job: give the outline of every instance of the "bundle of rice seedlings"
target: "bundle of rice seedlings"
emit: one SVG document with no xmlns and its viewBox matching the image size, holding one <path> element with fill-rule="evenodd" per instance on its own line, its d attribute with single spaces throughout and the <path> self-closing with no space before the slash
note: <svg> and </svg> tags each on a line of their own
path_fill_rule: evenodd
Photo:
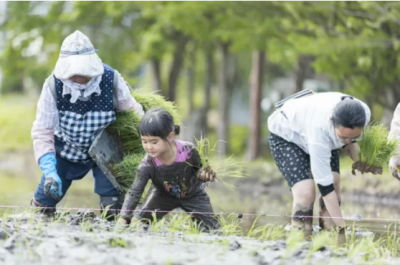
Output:
<svg viewBox="0 0 400 265">
<path fill-rule="evenodd" d="M 118 182 L 125 190 L 129 189 L 129 188 L 135 179 L 138 167 L 145 154 L 144 152 L 141 152 L 137 154 L 132 154 L 125 156 L 122 162 L 114 165 L 113 170 L 114 175 L 118 181 Z"/>
<path fill-rule="evenodd" d="M 209 160 L 208 158 L 211 154 L 211 152 L 215 152 L 215 144 L 212 150 L 209 149 L 210 143 L 208 139 L 202 137 L 199 139 L 195 139 L 196 145 L 196 150 L 198 151 L 202 164 L 205 168 L 203 169 L 207 172 L 214 171 L 217 177 L 216 179 L 222 182 L 228 189 L 234 190 L 235 186 L 225 181 L 228 178 L 242 178 L 245 176 L 244 172 L 244 168 L 240 162 L 235 160 L 232 156 L 223 158 L 214 156 Z"/>
<path fill-rule="evenodd" d="M 359 142 L 360 150 L 358 157 L 358 161 L 352 165 L 352 172 L 355 176 L 355 169 L 362 173 L 382 174 L 383 168 L 389 161 L 392 156 L 396 153 L 399 148 L 399 141 L 395 139 L 388 140 L 389 131 L 381 124 L 376 123 L 364 129 L 364 136 L 363 140 Z"/>
<path fill-rule="evenodd" d="M 117 136 L 121 144 L 124 155 L 123 161 L 119 164 L 113 165 L 113 174 L 116 178 L 119 184 L 126 190 L 128 189 L 133 182 L 136 176 L 136 171 L 139 164 L 145 153 L 143 149 L 140 135 L 138 131 L 138 126 L 142 117 L 134 111 L 127 111 L 125 112 L 120 112 L 116 114 L 116 121 L 108 127 L 108 131 L 113 135 Z M 163 96 L 159 95 L 154 92 L 147 92 L 138 88 L 131 93 L 135 100 L 142 105 L 145 112 L 154 107 L 159 107 L 170 112 L 174 119 L 175 124 L 181 124 L 181 115 L 173 102 L 166 101 Z"/>
</svg>

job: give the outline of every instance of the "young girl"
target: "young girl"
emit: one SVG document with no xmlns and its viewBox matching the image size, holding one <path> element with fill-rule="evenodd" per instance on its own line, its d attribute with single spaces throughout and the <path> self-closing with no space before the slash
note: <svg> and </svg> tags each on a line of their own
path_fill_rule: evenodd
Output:
<svg viewBox="0 0 400 265">
<path fill-rule="evenodd" d="M 143 147 L 147 154 L 141 162 L 138 168 L 136 179 L 130 188 L 125 198 L 121 213 L 121 217 L 118 222 L 121 224 L 129 224 L 139 200 L 149 179 L 152 181 L 152 186 L 146 201 L 138 215 L 139 219 L 145 219 L 150 222 L 153 221 L 153 212 L 155 212 L 157 220 L 159 220 L 170 211 L 179 207 L 188 212 L 194 212 L 193 217 L 198 223 L 206 226 L 206 229 L 216 229 L 219 224 L 212 213 L 213 209 L 211 205 L 209 197 L 205 190 L 205 182 L 215 180 L 215 173 L 211 171 L 206 173 L 203 169 L 199 155 L 193 144 L 191 143 L 174 139 L 175 135 L 179 135 L 180 127 L 174 124 L 173 118 L 170 113 L 162 109 L 156 108 L 148 111 L 143 117 L 139 125 L 139 132 L 141 136 Z"/>
</svg>

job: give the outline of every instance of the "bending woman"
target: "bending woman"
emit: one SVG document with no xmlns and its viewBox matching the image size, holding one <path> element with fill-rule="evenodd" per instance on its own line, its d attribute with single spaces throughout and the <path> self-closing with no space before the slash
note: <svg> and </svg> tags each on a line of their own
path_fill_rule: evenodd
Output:
<svg viewBox="0 0 400 265">
<path fill-rule="evenodd" d="M 369 122 L 371 116 L 369 107 L 359 100 L 344 94 L 333 92 L 321 93 L 287 101 L 282 107 L 271 115 L 268 120 L 268 126 L 270 131 L 269 142 L 271 151 L 277 166 L 282 173 L 291 189 L 293 196 L 292 226 L 304 229 L 306 234 L 311 233 L 312 227 L 313 205 L 316 197 L 315 182 L 318 186 L 320 194 L 320 216 L 325 217 L 320 219 L 320 227 L 329 229 L 333 226 L 344 227 L 344 222 L 340 209 L 340 186 L 339 151 L 342 147 L 355 162 L 359 148 L 357 142 L 363 139 L 363 129 Z"/>
</svg>

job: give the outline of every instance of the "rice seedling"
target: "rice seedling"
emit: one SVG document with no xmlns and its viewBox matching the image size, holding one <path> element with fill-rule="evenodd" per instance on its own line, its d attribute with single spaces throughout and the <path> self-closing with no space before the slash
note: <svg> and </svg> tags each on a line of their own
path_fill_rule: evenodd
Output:
<svg viewBox="0 0 400 265">
<path fill-rule="evenodd" d="M 196 220 L 195 220 L 189 216 L 190 218 L 187 219 L 188 228 L 187 232 L 190 234 L 195 235 L 199 235 L 202 231 L 201 227 L 199 225 Z"/>
<path fill-rule="evenodd" d="M 351 260 L 358 261 L 358 259 L 362 259 L 362 261 L 368 261 L 372 259 L 373 258 L 379 258 L 383 256 L 384 250 L 383 252 L 384 249 L 380 246 L 381 244 L 380 240 L 374 240 L 373 236 L 368 236 L 348 245 L 348 252 L 347 257 Z"/>
<path fill-rule="evenodd" d="M 284 227 L 281 225 L 274 225 L 268 224 L 261 226 L 256 227 L 256 223 L 260 217 L 259 215 L 254 221 L 247 234 L 247 238 L 254 238 L 261 241 L 272 241 L 279 240 L 284 238 Z"/>
<path fill-rule="evenodd" d="M 289 256 L 293 253 L 294 250 L 298 249 L 299 246 L 304 243 L 304 233 L 303 231 L 299 229 L 294 228 L 292 229 L 291 229 L 287 236 L 286 241 L 286 255 Z"/>
<path fill-rule="evenodd" d="M 145 154 L 144 152 L 140 152 L 142 153 L 135 154 L 135 153 L 128 155 L 124 157 L 123 161 L 118 164 L 115 164 L 113 168 L 114 175 L 117 180 L 122 187 L 127 191 L 136 178 L 137 169 L 139 165 Z"/>
<path fill-rule="evenodd" d="M 352 165 L 352 172 L 355 176 L 355 169 L 362 173 L 367 173 L 382 174 L 383 168 L 389 161 L 391 156 L 393 156 L 399 148 L 399 142 L 396 138 L 392 139 L 388 139 L 388 130 L 381 124 L 377 123 L 364 128 L 364 135 L 363 140 L 359 142 L 360 150 L 358 157 L 358 161 Z"/>
<path fill-rule="evenodd" d="M 309 258 L 316 252 L 320 250 L 325 247 L 327 247 L 332 237 L 331 233 L 328 231 L 324 231 L 317 234 L 317 235 L 312 238 L 311 246 L 310 247 L 307 256 Z"/>
<path fill-rule="evenodd" d="M 121 247 L 122 248 L 126 248 L 128 247 L 128 243 L 122 238 L 116 237 L 112 237 L 114 238 L 110 238 L 105 241 L 106 244 L 113 248 Z"/>
<path fill-rule="evenodd" d="M 121 144 L 124 154 L 135 154 L 139 153 L 144 152 L 141 142 L 140 135 L 138 131 L 138 126 L 142 117 L 134 111 L 127 111 L 125 112 L 118 112 L 116 115 L 116 121 L 108 127 L 108 131 L 114 136 L 118 137 L 119 141 Z"/>
<path fill-rule="evenodd" d="M 188 224 L 188 219 L 192 217 L 190 215 L 176 214 L 175 214 L 171 216 L 170 217 L 168 224 L 167 231 L 171 232 L 182 231 L 182 229 L 187 222 Z"/>
<path fill-rule="evenodd" d="M 214 171 L 217 177 L 217 180 L 221 181 L 228 189 L 234 190 L 235 186 L 225 181 L 225 179 L 230 178 L 243 178 L 245 175 L 243 167 L 241 162 L 235 160 L 232 156 L 225 158 L 214 156 L 209 160 L 208 158 L 212 156 L 212 152 L 215 152 L 215 145 L 210 151 L 210 143 L 208 139 L 202 137 L 199 139 L 195 138 L 196 148 L 200 157 L 203 167 L 206 172 Z"/>
<path fill-rule="evenodd" d="M 242 229 L 240 225 L 241 221 L 241 219 L 237 218 L 237 214 L 231 214 L 227 215 L 220 215 L 219 217 L 220 227 L 219 231 L 225 236 L 239 235 L 242 233 Z"/>
<path fill-rule="evenodd" d="M 388 227 L 387 232 L 380 238 L 382 238 L 382 242 L 385 248 L 390 251 L 391 255 L 394 256 L 398 256 L 398 252 L 400 247 L 400 237 L 398 237 L 397 224 L 394 224 L 394 228 L 392 232 L 391 229 L 393 225 L 393 224 L 390 224 Z"/>
</svg>

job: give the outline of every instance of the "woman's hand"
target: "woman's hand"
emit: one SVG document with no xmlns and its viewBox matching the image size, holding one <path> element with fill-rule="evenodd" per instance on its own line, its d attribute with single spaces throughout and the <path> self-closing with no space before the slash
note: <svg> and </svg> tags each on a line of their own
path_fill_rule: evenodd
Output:
<svg viewBox="0 0 400 265">
<path fill-rule="evenodd" d="M 353 162 L 357 162 L 358 160 L 358 154 L 360 150 L 358 143 L 352 143 L 345 146 L 344 149 L 347 154 L 353 161 Z"/>
<path fill-rule="evenodd" d="M 128 221 L 125 219 L 121 217 L 120 217 L 116 223 L 114 227 L 114 231 L 118 233 L 122 233 L 128 225 Z"/>
<path fill-rule="evenodd" d="M 127 220 L 121 217 L 120 217 L 117 222 L 119 224 L 123 225 L 127 225 L 128 224 Z"/>
<path fill-rule="evenodd" d="M 216 177 L 216 173 L 212 170 L 211 169 L 206 171 L 206 170 L 203 169 L 199 176 L 199 179 L 205 182 L 212 182 L 214 181 Z"/>
</svg>

